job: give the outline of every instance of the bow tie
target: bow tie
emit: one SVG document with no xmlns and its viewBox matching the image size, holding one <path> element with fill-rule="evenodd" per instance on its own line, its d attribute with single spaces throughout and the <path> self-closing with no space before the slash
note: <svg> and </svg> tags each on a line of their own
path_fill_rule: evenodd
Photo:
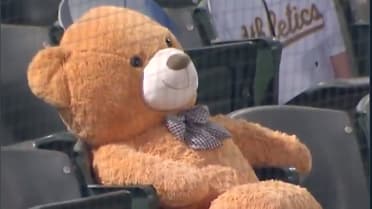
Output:
<svg viewBox="0 0 372 209">
<path fill-rule="evenodd" d="M 206 106 L 195 106 L 195 107 L 179 113 L 176 115 L 168 115 L 166 119 L 166 126 L 170 132 L 174 135 L 179 139 L 183 141 L 189 146 L 194 149 L 201 150 L 207 150 L 214 149 L 222 145 L 222 140 L 226 139 L 231 137 L 230 133 L 225 129 L 217 124 L 209 121 L 210 112 Z"/>
</svg>

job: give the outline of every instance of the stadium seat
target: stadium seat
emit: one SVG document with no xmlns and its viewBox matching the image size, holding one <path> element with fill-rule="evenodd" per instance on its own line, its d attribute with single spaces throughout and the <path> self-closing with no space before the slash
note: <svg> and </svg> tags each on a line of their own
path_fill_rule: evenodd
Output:
<svg viewBox="0 0 372 209">
<path fill-rule="evenodd" d="M 304 178 L 301 184 L 309 190 L 321 204 L 324 209 L 356 208 L 363 209 L 369 208 L 369 196 L 368 186 L 357 141 L 348 114 L 342 111 L 314 108 L 310 107 L 290 106 L 265 106 L 242 109 L 231 113 L 229 117 L 245 119 L 249 121 L 256 122 L 273 129 L 296 135 L 309 147 L 313 157 L 313 166 L 311 174 Z"/>
<path fill-rule="evenodd" d="M 368 94 L 361 99 L 356 108 L 357 118 L 359 126 L 362 130 L 366 139 L 366 143 L 369 149 L 370 147 L 370 105 L 369 94 Z"/>
<path fill-rule="evenodd" d="M 22 25 L 43 26 L 48 26 L 53 24 L 57 19 L 58 7 L 60 0 L 5 0 L 0 2 L 1 8 L 1 23 Z"/>
<path fill-rule="evenodd" d="M 368 178 L 370 175 L 370 151 L 371 153 L 370 144 L 370 107 L 369 94 L 368 94 L 361 99 L 356 108 L 355 120 L 357 129 L 358 136 L 359 140 L 360 148 L 364 161 L 365 170 L 367 174 Z"/>
<path fill-rule="evenodd" d="M 72 165 L 67 155 L 60 152 L 55 151 L 19 149 L 6 148 L 2 147 L 1 152 L 1 208 L 22 209 L 29 208 L 38 205 L 62 201 L 79 198 L 81 195 L 78 180 L 73 171 Z"/>
<path fill-rule="evenodd" d="M 47 27 L 25 26 L 1 24 L 1 72 L 0 97 L 2 104 L 1 103 L 0 115 L 3 127 L 2 127 L 13 139 L 6 138 L 0 139 L 1 146 L 3 145 L 20 141 L 44 136 L 59 131 L 64 130 L 64 126 L 60 120 L 58 114 L 54 109 L 37 98 L 32 94 L 28 86 L 27 77 L 27 69 L 32 57 L 36 55 L 37 51 L 43 47 L 43 43 L 49 41 L 49 31 Z M 5 139 L 8 139 L 6 143 Z"/>
<path fill-rule="evenodd" d="M 300 94 L 294 98 L 287 102 L 287 105 L 295 105 L 316 107 L 333 109 L 342 110 L 350 112 L 355 111 L 356 106 L 362 97 L 369 93 L 370 84 L 369 83 L 369 77 L 361 77 L 359 78 L 343 79 L 320 83 L 316 86 Z"/>
<path fill-rule="evenodd" d="M 91 160 L 89 147 L 74 137 L 71 133 L 65 132 L 61 132 L 40 138 L 6 146 L 1 148 L 2 158 L 2 165 L 1 169 L 7 169 L 2 174 L 2 181 L 8 181 L 1 185 L 2 194 L 1 198 L 8 198 L 2 202 L 2 208 L 11 208 L 18 209 L 32 206 L 32 209 L 73 209 L 77 208 L 82 209 L 114 209 L 118 208 L 139 209 L 157 209 L 159 204 L 154 187 L 147 185 L 128 185 L 124 187 L 114 186 L 105 186 L 96 184 L 94 178 L 90 164 Z M 254 169 L 256 173 L 261 180 L 268 179 L 279 179 L 291 183 L 298 184 L 298 176 L 295 171 L 283 168 L 268 167 Z M 3 191 L 7 191 L 11 189 L 15 181 L 23 183 L 14 187 L 14 192 L 5 194 Z M 37 194 L 32 193 L 33 190 L 38 190 Z M 63 196 L 59 195 L 59 192 L 65 192 Z M 22 201 L 16 201 L 20 196 Z M 55 189 L 62 187 L 64 190 Z M 34 178 L 34 182 L 29 180 Z M 130 195 L 128 199 L 128 191 Z M 131 207 L 127 207 L 130 203 Z"/>
<path fill-rule="evenodd" d="M 51 203 L 37 206 L 30 209 L 89 209 L 132 209 L 131 202 L 131 193 L 125 190 L 120 191 L 111 192 L 112 193 L 98 195 L 90 197 L 82 198 L 66 201 Z"/>
<path fill-rule="evenodd" d="M 198 103 L 208 105 L 212 114 L 221 113 L 228 113 L 234 110 L 246 107 L 267 104 L 272 104 L 277 102 L 277 95 L 275 91 L 277 83 L 277 75 L 280 61 L 281 51 L 281 46 L 279 42 L 265 39 L 255 39 L 255 40 L 231 42 L 191 49 L 186 50 L 196 66 L 199 76 Z"/>
<path fill-rule="evenodd" d="M 359 120 L 360 126 L 368 139 L 367 142 L 369 148 L 370 146 L 370 123 L 370 99 L 369 94 L 368 94 L 361 99 L 356 108 L 356 112 L 358 113 L 360 117 Z"/>
<path fill-rule="evenodd" d="M 164 8 L 164 11 L 174 24 L 174 28 L 173 30 L 175 35 L 182 45 L 186 48 L 193 48 L 211 44 L 207 33 L 212 31 L 204 30 L 211 27 L 211 25 L 206 14 L 202 8 L 197 8 L 193 6 L 182 8 Z"/>
<path fill-rule="evenodd" d="M 0 146 L 2 145 L 14 143 L 13 138 L 14 140 L 14 138 L 10 132 L 10 131 L 5 128 L 5 125 L 2 120 L 0 116 Z"/>
<path fill-rule="evenodd" d="M 158 208 L 158 200 L 155 189 L 150 185 L 105 186 L 96 184 L 90 166 L 90 157 L 86 156 L 88 150 L 71 134 L 67 132 L 61 132 L 44 137 L 19 143 L 1 147 L 1 183 L 1 204 L 1 208 L 23 209 L 32 207 L 32 209 L 73 209 L 77 208 L 82 209 L 114 209 L 118 208 L 133 209 L 153 209 Z"/>
</svg>

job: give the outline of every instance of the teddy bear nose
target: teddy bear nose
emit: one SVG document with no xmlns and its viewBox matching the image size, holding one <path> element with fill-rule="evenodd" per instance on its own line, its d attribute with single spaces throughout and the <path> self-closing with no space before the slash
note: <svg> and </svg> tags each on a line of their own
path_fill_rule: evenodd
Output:
<svg viewBox="0 0 372 209">
<path fill-rule="evenodd" d="M 167 65 L 170 69 L 175 70 L 179 70 L 183 69 L 187 67 L 190 61 L 190 59 L 188 55 L 184 54 L 174 54 L 169 57 L 167 61 Z"/>
</svg>

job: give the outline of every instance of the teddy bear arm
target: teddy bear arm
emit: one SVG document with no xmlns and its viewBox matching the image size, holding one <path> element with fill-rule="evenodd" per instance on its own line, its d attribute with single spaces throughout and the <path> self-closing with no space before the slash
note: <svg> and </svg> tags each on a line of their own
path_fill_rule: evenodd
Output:
<svg viewBox="0 0 372 209">
<path fill-rule="evenodd" d="M 241 150 L 243 154 L 251 164 L 252 166 L 257 167 L 270 166 L 281 167 L 294 166 L 302 175 L 310 172 L 312 164 L 312 158 L 309 149 L 294 135 L 291 136 L 287 134 L 264 127 L 258 124 L 239 119 L 233 119 L 222 115 L 218 115 L 210 119 L 225 127 L 232 135 L 234 141 Z"/>
<path fill-rule="evenodd" d="M 93 165 L 97 176 L 101 183 L 108 185 L 148 184 L 153 185 L 156 189 L 162 204 L 171 207 L 180 207 L 195 203 L 201 200 L 207 196 L 209 192 L 209 186 L 201 173 L 198 169 L 179 162 L 164 159 L 144 153 L 138 152 L 124 145 L 106 145 L 99 148 L 93 152 Z"/>
</svg>

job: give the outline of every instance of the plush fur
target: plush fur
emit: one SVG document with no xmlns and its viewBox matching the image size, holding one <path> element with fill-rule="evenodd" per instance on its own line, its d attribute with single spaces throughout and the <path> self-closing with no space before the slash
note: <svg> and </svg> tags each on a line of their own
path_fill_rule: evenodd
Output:
<svg viewBox="0 0 372 209">
<path fill-rule="evenodd" d="M 29 67 L 28 75 L 29 85 L 34 94 L 58 109 L 68 129 L 93 147 L 93 167 L 98 181 L 106 185 L 151 184 L 157 189 L 163 208 L 183 208 L 194 209 L 198 208 L 229 209 L 321 209 L 319 204 L 304 188 L 277 181 L 259 182 L 251 166 L 295 166 L 301 173 L 306 174 L 311 170 L 311 155 L 308 149 L 295 137 L 242 120 L 234 120 L 220 114 L 210 119 L 220 124 L 231 132 L 232 138 L 223 141 L 223 146 L 213 150 L 201 151 L 192 149 L 172 135 L 164 125 L 165 115 L 178 111 L 157 111 L 146 105 L 141 92 L 143 69 L 156 52 L 169 46 L 170 39 L 174 48 L 183 49 L 175 38 L 168 30 L 144 15 L 128 9 L 112 7 L 99 7 L 89 11 L 66 31 L 59 46 L 43 49 L 35 57 Z M 142 57 L 143 63 L 141 67 L 132 67 L 130 62 L 134 55 Z M 195 98 L 191 98 L 188 108 L 194 104 Z"/>
</svg>

